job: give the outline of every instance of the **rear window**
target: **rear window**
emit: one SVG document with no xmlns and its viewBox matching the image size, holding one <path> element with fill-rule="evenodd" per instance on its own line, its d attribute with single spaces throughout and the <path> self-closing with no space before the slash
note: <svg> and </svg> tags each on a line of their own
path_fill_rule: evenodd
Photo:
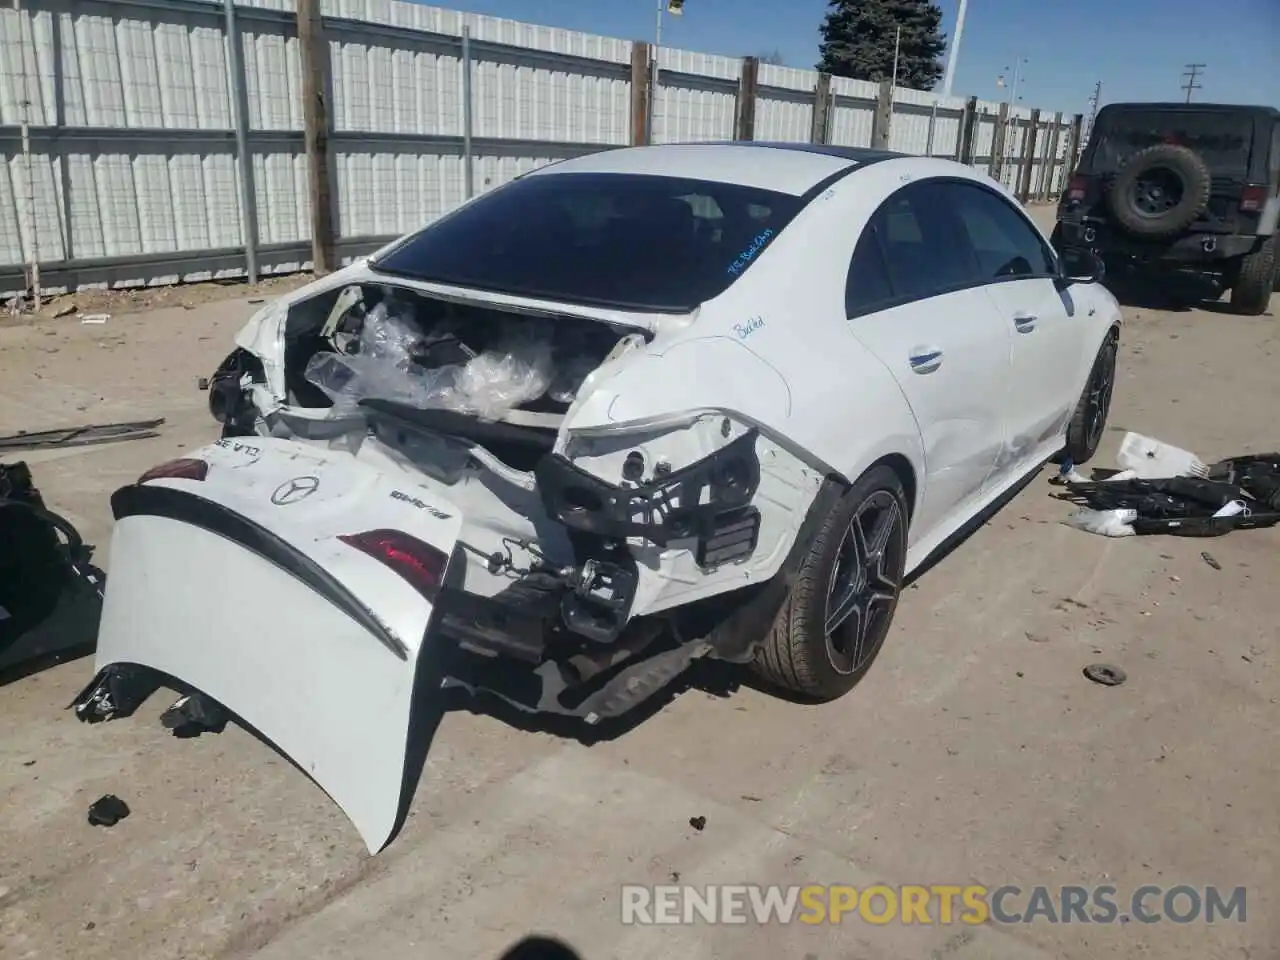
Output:
<svg viewBox="0 0 1280 960">
<path fill-rule="evenodd" d="M 802 207 L 801 197 L 718 182 L 629 174 L 548 174 L 524 177 L 484 195 L 423 229 L 372 265 L 377 271 L 428 281 L 563 302 L 642 311 L 685 312 L 718 295 L 743 274 Z"/>
<path fill-rule="evenodd" d="M 1242 176 L 1248 172 L 1253 130 L 1253 119 L 1249 114 L 1187 110 L 1118 112 L 1100 117 L 1095 135 L 1090 167 L 1097 172 L 1115 171 L 1137 151 L 1158 143 L 1172 143 L 1186 146 L 1198 153 L 1217 175 Z"/>
</svg>

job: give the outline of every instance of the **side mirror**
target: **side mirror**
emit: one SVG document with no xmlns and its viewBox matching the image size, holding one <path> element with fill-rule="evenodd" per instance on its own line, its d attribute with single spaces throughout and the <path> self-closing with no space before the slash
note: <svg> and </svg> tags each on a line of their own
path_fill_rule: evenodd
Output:
<svg viewBox="0 0 1280 960">
<path fill-rule="evenodd" d="M 1059 255 L 1059 260 L 1062 283 L 1069 285 L 1075 283 L 1099 283 L 1105 278 L 1105 265 L 1101 258 L 1088 249 L 1077 247 L 1069 247 L 1062 250 Z"/>
</svg>

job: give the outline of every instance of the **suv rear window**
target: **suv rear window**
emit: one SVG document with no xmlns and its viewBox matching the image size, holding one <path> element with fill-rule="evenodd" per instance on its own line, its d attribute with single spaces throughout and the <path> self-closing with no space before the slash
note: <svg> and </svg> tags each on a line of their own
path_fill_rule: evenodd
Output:
<svg viewBox="0 0 1280 960">
<path fill-rule="evenodd" d="M 1244 176 L 1248 171 L 1253 132 L 1253 118 L 1245 113 L 1187 110 L 1169 111 L 1122 111 L 1100 117 L 1091 147 L 1090 170 L 1102 173 L 1115 171 L 1137 151 L 1159 143 L 1173 143 L 1187 146 L 1201 156 L 1216 176 Z"/>
<path fill-rule="evenodd" d="M 804 205 L 801 197 L 725 183 L 645 175 L 551 173 L 524 177 L 484 195 L 429 225 L 370 266 L 381 272 L 422 280 L 554 301 L 641 311 L 686 312 L 723 292 L 741 275 Z"/>
</svg>

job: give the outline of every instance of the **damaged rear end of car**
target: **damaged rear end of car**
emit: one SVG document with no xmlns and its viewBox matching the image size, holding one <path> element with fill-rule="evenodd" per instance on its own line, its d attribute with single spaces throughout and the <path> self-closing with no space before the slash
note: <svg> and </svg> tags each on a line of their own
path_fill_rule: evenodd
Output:
<svg viewBox="0 0 1280 960">
<path fill-rule="evenodd" d="M 440 707 L 448 686 L 495 695 L 524 710 L 565 715 L 596 723 L 625 713 L 672 681 L 701 656 L 746 662 L 768 631 L 793 550 L 828 471 L 775 428 L 788 393 L 775 372 L 731 336 L 698 328 L 739 273 L 688 267 L 691 247 L 665 252 L 647 267 L 613 268 L 629 247 L 596 206 L 575 226 L 541 221 L 506 235 L 499 224 L 453 241 L 438 225 L 262 308 L 210 381 L 209 410 L 222 425 L 222 439 L 148 473 L 112 498 L 117 522 L 95 681 L 75 701 L 82 720 L 127 715 L 157 680 L 212 698 L 278 747 L 335 799 L 374 852 L 391 839 L 402 805 L 413 717 Z M 758 258 L 800 208 L 799 198 L 718 184 L 708 219 L 726 248 Z M 558 259 L 505 284 L 468 270 L 474 262 L 502 262 L 535 228 L 559 238 Z M 662 183 L 662 196 L 629 189 L 609 202 L 642 206 L 664 230 L 691 208 L 698 184 Z M 607 261 L 574 263 L 573 239 L 587 229 L 607 252 Z M 423 236 L 446 249 L 417 250 Z"/>
</svg>

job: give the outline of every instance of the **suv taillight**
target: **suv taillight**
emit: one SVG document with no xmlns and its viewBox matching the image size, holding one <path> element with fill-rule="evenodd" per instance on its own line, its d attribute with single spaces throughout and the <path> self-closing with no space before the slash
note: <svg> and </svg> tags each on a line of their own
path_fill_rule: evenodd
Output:
<svg viewBox="0 0 1280 960">
<path fill-rule="evenodd" d="M 166 462 L 151 468 L 138 478 L 137 483 L 142 484 L 152 480 L 166 478 L 202 481 L 206 478 L 208 470 L 208 463 L 199 459 L 183 458 Z"/>
<path fill-rule="evenodd" d="M 401 531 L 386 529 L 379 529 L 357 534 L 340 535 L 338 539 L 384 564 L 412 586 L 427 599 L 433 599 L 441 585 L 448 558 L 443 552 Z"/>
<path fill-rule="evenodd" d="M 1068 199 L 1074 201 L 1082 201 L 1085 197 L 1087 190 L 1088 181 L 1085 177 L 1077 175 L 1072 177 L 1069 182 L 1067 193 Z"/>
<path fill-rule="evenodd" d="M 1252 213 L 1260 212 L 1265 204 L 1267 191 L 1265 185 L 1251 184 L 1246 186 L 1242 192 L 1239 208 L 1241 212 Z"/>
</svg>

